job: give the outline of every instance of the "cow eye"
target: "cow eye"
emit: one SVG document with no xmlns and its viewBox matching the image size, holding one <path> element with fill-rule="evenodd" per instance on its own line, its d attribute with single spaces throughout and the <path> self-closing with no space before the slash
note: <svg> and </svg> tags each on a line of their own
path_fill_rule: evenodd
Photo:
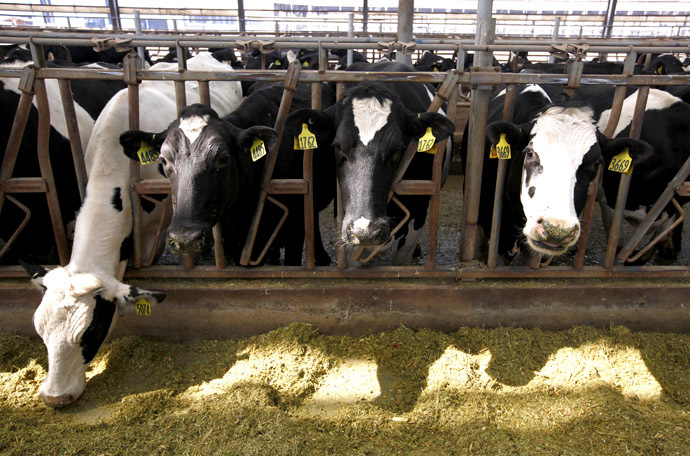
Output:
<svg viewBox="0 0 690 456">
<path fill-rule="evenodd" d="M 167 165 L 167 161 L 164 156 L 160 155 L 159 157 L 160 159 L 160 161 L 164 167 L 165 166 Z"/>
<path fill-rule="evenodd" d="M 529 158 L 533 158 L 535 154 L 532 148 L 527 148 L 526 151 L 526 157 Z"/>
<path fill-rule="evenodd" d="M 228 166 L 230 162 L 230 156 L 226 154 L 225 154 L 218 156 L 217 162 L 217 166 L 218 168 L 222 168 Z"/>
</svg>

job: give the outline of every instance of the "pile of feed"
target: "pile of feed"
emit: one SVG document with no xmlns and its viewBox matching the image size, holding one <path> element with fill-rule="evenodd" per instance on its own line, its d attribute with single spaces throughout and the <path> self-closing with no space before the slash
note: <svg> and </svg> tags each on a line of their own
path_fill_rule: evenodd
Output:
<svg viewBox="0 0 690 456">
<path fill-rule="evenodd" d="M 173 344 L 136 337 L 117 338 L 104 347 L 88 371 L 87 390 L 78 402 L 59 411 L 43 407 L 37 391 L 46 373 L 46 352 L 39 339 L 13 335 L 0 335 L 0 455 L 200 455 L 221 454 L 256 455 L 425 455 L 429 454 L 516 455 L 687 455 L 690 447 L 690 335 L 635 332 L 618 327 L 605 330 L 583 327 L 557 332 L 520 329 L 461 329 L 454 333 L 403 328 L 359 337 L 322 335 L 310 325 L 294 324 L 251 339 Z"/>
</svg>

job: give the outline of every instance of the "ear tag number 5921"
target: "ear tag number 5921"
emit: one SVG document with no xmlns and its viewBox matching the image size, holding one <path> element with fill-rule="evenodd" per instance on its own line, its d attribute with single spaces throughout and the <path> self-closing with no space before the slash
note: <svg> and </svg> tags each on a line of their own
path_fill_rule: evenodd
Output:
<svg viewBox="0 0 690 456">
<path fill-rule="evenodd" d="M 310 131 L 306 123 L 302 123 L 302 130 L 298 137 L 295 137 L 294 144 L 294 150 L 301 150 L 314 149 L 318 148 L 317 140 L 315 135 Z"/>
<path fill-rule="evenodd" d="M 424 152 L 432 154 L 436 154 L 436 149 L 435 145 L 436 139 L 432 132 L 431 127 L 427 127 L 425 133 L 418 141 L 417 152 Z"/>
<path fill-rule="evenodd" d="M 632 171 L 632 160 L 629 154 L 629 149 L 625 148 L 621 153 L 613 157 L 609 165 L 608 170 L 624 174 L 630 174 Z"/>
<path fill-rule="evenodd" d="M 151 305 L 146 299 L 142 298 L 135 303 L 135 307 L 136 313 L 139 316 L 150 316 L 151 314 Z"/>
</svg>

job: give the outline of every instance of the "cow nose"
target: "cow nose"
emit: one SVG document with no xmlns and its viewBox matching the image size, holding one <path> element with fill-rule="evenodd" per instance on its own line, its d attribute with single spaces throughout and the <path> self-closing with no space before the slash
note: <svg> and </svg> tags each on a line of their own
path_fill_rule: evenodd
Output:
<svg viewBox="0 0 690 456">
<path fill-rule="evenodd" d="M 199 227 L 179 226 L 181 227 L 170 227 L 168 235 L 168 241 L 171 248 L 175 253 L 197 253 L 201 248 L 203 237 L 203 230 Z"/>
<path fill-rule="evenodd" d="M 360 218 L 350 223 L 346 228 L 347 241 L 351 244 L 358 245 L 366 247 L 379 245 L 387 241 L 390 235 L 390 227 L 386 219 L 380 218 L 374 221 L 371 221 L 361 216 Z"/>
<path fill-rule="evenodd" d="M 76 395 L 72 394 L 67 394 L 59 396 L 53 396 L 43 395 L 41 396 L 43 401 L 47 406 L 55 408 L 60 408 L 70 404 L 77 399 Z"/>
<path fill-rule="evenodd" d="M 571 244 L 579 235 L 579 224 L 572 224 L 564 220 L 554 219 L 548 219 L 543 217 L 536 220 L 536 231 L 542 242 L 563 246 Z"/>
</svg>

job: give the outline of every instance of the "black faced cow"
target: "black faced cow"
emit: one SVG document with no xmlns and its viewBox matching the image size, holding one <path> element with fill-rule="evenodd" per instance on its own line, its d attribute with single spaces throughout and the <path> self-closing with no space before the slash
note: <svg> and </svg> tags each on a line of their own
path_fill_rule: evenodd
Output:
<svg viewBox="0 0 690 456">
<path fill-rule="evenodd" d="M 295 130 L 304 123 L 314 126 L 314 130 L 334 137 L 336 165 L 344 212 L 341 241 L 352 248 L 379 246 L 390 241 L 391 223 L 395 226 L 402 218 L 402 212 L 388 200 L 394 177 L 402 156 L 410 141 L 420 139 L 429 128 L 438 142 L 446 139 L 454 130 L 454 124 L 442 114 L 425 112 L 433 98 L 434 89 L 429 84 L 395 83 L 385 84 L 366 81 L 348 88 L 335 106 L 322 111 L 307 109 L 295 112 L 288 119 L 289 128 Z M 411 211 L 411 218 L 404 228 L 396 233 L 397 250 L 393 258 L 394 264 L 410 264 L 417 241 L 417 237 L 424 224 L 429 201 L 429 196 L 399 196 L 400 201 Z M 404 179 L 431 179 L 433 154 L 417 153 L 405 175 Z M 410 66 L 386 61 L 373 64 L 354 64 L 347 70 L 358 71 L 414 71 Z"/>
<path fill-rule="evenodd" d="M 173 250 L 184 253 L 198 253 L 208 245 L 210 230 L 220 220 L 226 254 L 238 263 L 260 192 L 261 178 L 266 158 L 258 156 L 253 159 L 251 150 L 262 142 L 265 150 L 270 150 L 277 142 L 277 133 L 271 128 L 275 121 L 282 95 L 282 87 L 276 85 L 253 92 L 231 115 L 221 118 L 211 109 L 202 105 L 190 105 L 165 131 L 155 134 L 138 131 L 130 131 L 122 135 L 120 140 L 127 155 L 136 158 L 136 151 L 143 140 L 159 147 L 165 175 L 170 179 L 173 199 L 173 216 L 169 231 L 169 242 Z M 277 247 L 285 247 L 285 265 L 301 265 L 304 237 L 303 199 L 301 195 L 282 195 L 275 197 L 288 207 L 289 213 L 286 223 L 273 244 L 273 249 L 267 261 L 277 262 Z M 328 150 L 333 140 L 325 136 L 316 135 L 319 147 L 314 154 L 314 177 L 315 215 L 332 201 L 335 191 L 333 156 Z M 282 139 L 273 178 L 298 178 L 302 176 L 302 151 L 294 149 L 293 137 L 287 135 Z M 257 238 L 255 253 L 264 246 L 282 214 L 273 204 L 267 202 Z M 311 88 L 300 84 L 293 97 L 292 109 L 303 108 L 311 104 Z M 317 265 L 329 264 L 330 260 L 321 243 L 316 225 Z M 323 103 L 327 106 L 333 103 L 335 97 L 324 83 L 323 88 Z"/>
<path fill-rule="evenodd" d="M 628 147 L 633 160 L 642 159 L 652 151 L 644 142 L 627 139 L 609 140 L 597 132 L 593 109 L 580 103 L 557 104 L 551 101 L 560 98 L 560 88 L 527 85 L 519 88 L 515 104 L 514 123 L 498 121 L 502 118 L 505 91 L 498 92 L 491 101 L 487 131 L 488 141 L 485 148 L 481 190 L 479 222 L 486 236 L 490 234 L 498 159 L 490 158 L 490 145 L 510 146 L 510 155 L 503 199 L 503 210 L 498 252 L 507 261 L 511 261 L 525 242 L 532 251 L 547 255 L 560 255 L 577 242 L 580 232 L 578 215 L 584 206 L 588 186 L 605 157 L 610 157 Z M 463 150 L 463 160 L 467 151 Z"/>
</svg>

